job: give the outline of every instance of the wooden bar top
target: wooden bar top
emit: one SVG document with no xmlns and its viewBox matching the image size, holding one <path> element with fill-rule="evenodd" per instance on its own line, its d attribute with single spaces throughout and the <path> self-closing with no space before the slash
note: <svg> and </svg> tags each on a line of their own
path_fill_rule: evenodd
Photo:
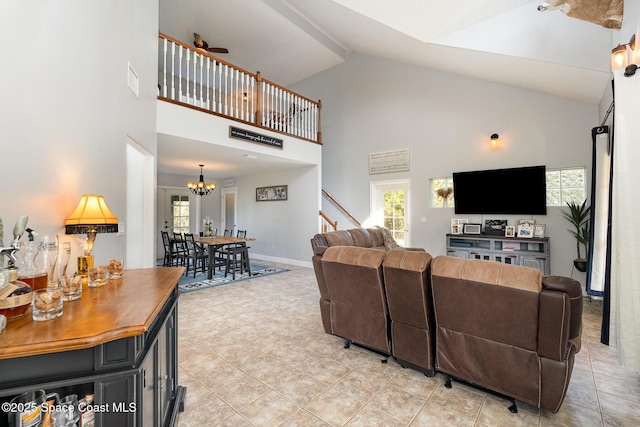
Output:
<svg viewBox="0 0 640 427">
<path fill-rule="evenodd" d="M 21 318 L 8 321 L 6 329 L 0 333 L 0 359 L 5 359 L 89 348 L 115 340 L 140 335 L 147 331 L 174 290 L 180 277 L 185 271 L 184 267 L 159 267 L 153 268 L 124 270 L 122 279 L 108 280 L 106 285 L 94 288 L 84 285 L 81 299 L 64 302 L 62 315 L 56 319 L 45 321 L 33 321 L 30 307 Z"/>
</svg>

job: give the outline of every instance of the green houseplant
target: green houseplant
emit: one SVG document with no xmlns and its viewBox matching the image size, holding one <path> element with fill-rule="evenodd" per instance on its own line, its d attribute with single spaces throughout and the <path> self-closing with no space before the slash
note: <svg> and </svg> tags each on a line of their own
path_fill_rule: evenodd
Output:
<svg viewBox="0 0 640 427">
<path fill-rule="evenodd" d="M 563 210 L 562 212 L 564 217 L 569 221 L 572 226 L 573 227 L 567 230 L 576 238 L 576 245 L 577 257 L 574 261 L 574 265 L 576 269 L 582 272 L 585 272 L 587 268 L 587 264 L 588 248 L 590 236 L 590 213 L 591 207 L 587 205 L 586 199 L 582 204 L 572 201 L 567 202 L 568 210 Z M 582 257 L 581 247 L 584 247 L 584 257 Z"/>
</svg>

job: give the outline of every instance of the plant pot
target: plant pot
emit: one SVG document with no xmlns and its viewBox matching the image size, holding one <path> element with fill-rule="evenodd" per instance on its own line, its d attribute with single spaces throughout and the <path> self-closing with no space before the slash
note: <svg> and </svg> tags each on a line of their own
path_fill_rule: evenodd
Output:
<svg viewBox="0 0 640 427">
<path fill-rule="evenodd" d="M 586 259 L 574 259 L 573 263 L 575 268 L 579 271 L 582 272 L 586 272 L 588 263 Z"/>
</svg>

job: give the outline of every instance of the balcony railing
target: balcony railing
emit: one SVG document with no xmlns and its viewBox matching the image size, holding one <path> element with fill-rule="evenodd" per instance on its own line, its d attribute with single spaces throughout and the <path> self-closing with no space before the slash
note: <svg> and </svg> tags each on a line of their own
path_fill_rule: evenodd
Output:
<svg viewBox="0 0 640 427">
<path fill-rule="evenodd" d="M 265 79 L 258 72 L 254 74 L 228 63 L 221 59 L 160 33 L 159 38 L 159 99 L 172 102 L 298 138 L 321 144 L 321 102 L 311 100 Z"/>
</svg>

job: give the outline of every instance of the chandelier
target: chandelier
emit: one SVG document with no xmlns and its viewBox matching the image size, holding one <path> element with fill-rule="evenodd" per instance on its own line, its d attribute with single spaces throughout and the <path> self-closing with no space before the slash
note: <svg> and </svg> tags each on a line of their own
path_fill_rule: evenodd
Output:
<svg viewBox="0 0 640 427">
<path fill-rule="evenodd" d="M 201 196 L 206 195 L 216 188 L 216 183 L 206 184 L 204 181 L 202 170 L 204 165 L 200 164 L 201 172 L 199 177 L 199 181 L 197 183 L 189 182 L 187 183 L 187 187 L 191 190 L 193 194 Z"/>
</svg>

